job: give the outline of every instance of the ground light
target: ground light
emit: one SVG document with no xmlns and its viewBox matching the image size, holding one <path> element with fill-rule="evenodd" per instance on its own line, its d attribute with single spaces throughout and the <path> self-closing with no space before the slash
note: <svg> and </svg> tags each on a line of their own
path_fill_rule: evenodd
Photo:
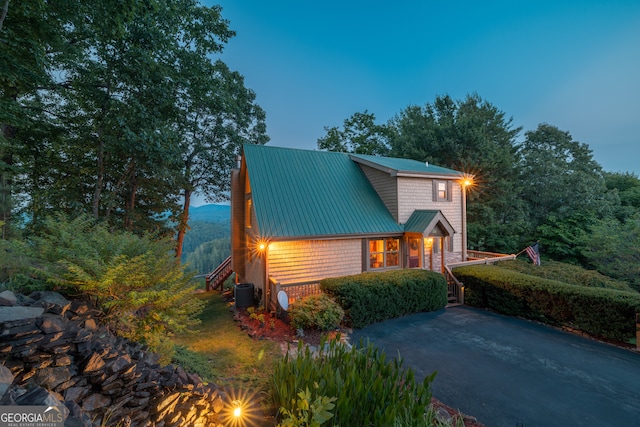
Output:
<svg viewBox="0 0 640 427">
<path fill-rule="evenodd" d="M 228 427 L 248 427 L 261 425 L 261 411 L 257 410 L 258 405 L 256 401 L 257 397 L 255 392 L 246 392 L 231 390 L 230 389 L 227 402 L 223 411 L 224 425 Z"/>
<path fill-rule="evenodd" d="M 242 417 L 242 411 L 241 402 L 237 400 L 236 400 L 232 402 L 233 411 L 233 415 L 235 419 L 238 419 Z"/>
</svg>

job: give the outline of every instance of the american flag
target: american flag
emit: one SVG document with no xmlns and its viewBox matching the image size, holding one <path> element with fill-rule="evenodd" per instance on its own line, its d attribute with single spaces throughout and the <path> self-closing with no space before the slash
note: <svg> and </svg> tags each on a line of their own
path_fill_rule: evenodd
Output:
<svg viewBox="0 0 640 427">
<path fill-rule="evenodd" d="M 532 245 L 527 247 L 525 250 L 527 254 L 531 259 L 535 266 L 536 265 L 541 265 L 540 258 L 539 247 L 539 243 L 536 242 L 536 243 Z"/>
</svg>

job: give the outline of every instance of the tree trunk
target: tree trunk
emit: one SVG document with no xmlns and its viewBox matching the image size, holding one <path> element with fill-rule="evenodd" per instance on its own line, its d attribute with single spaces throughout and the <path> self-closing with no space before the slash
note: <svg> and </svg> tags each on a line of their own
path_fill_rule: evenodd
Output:
<svg viewBox="0 0 640 427">
<path fill-rule="evenodd" d="M 102 190 L 104 179 L 104 143 L 101 137 L 99 138 L 98 157 L 97 173 L 96 186 L 94 192 L 92 204 L 92 211 L 93 215 L 96 220 L 99 218 L 99 209 Z"/>
<path fill-rule="evenodd" d="M 4 223 L 1 229 L 1 238 L 6 240 L 9 236 L 9 224 L 11 220 L 12 196 L 12 190 L 13 178 L 11 168 L 13 164 L 13 155 L 10 148 L 7 152 L 0 152 L 0 221 Z M 17 129 L 13 126 L 2 124 L 0 126 L 4 138 L 11 141 L 17 133 Z"/>
<path fill-rule="evenodd" d="M 5 0 L 5 1 L 1 11 L 0 9 L 0 32 L 2 29 L 3 23 L 5 19 L 8 12 L 9 0 Z"/>
<path fill-rule="evenodd" d="M 128 200 L 125 200 L 125 229 L 132 232 L 133 231 L 135 203 L 137 190 L 137 178 L 134 169 L 134 172 L 130 180 L 130 191 L 129 195 Z"/>
<path fill-rule="evenodd" d="M 179 217 L 178 224 L 178 231 L 176 247 L 176 258 L 179 264 L 181 259 L 183 248 L 183 244 L 185 235 L 188 229 L 188 224 L 190 201 L 192 191 L 185 189 L 184 194 L 185 194 L 184 199 L 183 209 Z"/>
</svg>

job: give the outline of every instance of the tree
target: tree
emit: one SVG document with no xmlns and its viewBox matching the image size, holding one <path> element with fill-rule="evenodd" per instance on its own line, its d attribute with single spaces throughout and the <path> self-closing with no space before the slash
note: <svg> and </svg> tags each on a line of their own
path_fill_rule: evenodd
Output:
<svg viewBox="0 0 640 427">
<path fill-rule="evenodd" d="M 108 2 L 69 0 L 54 2 L 27 0 L 6 18 L 4 29 L 11 28 L 16 40 L 24 40 L 24 48 L 19 55 L 11 50 L 13 41 L 1 46 L 19 66 L 8 70 L 8 83 L 3 81 L 3 100 L 9 95 L 7 111 L 31 112 L 24 120 L 17 114 L 0 118 L 0 122 L 12 124 L 13 134 L 0 141 L 1 169 L 14 168 L 13 181 L 2 188 L 11 188 L 12 194 L 26 194 L 25 205 L 34 226 L 51 212 L 62 211 L 71 214 L 89 213 L 95 218 L 134 232 L 157 231 L 165 228 L 167 211 L 184 221 L 178 221 L 180 231 L 185 231 L 189 197 L 193 191 L 201 192 L 211 200 L 223 200 L 228 186 L 228 172 L 241 143 L 266 143 L 264 113 L 255 102 L 255 93 L 245 88 L 242 76 L 214 58 L 233 35 L 218 6 L 204 7 L 195 0 L 173 0 Z M 40 14 L 47 37 L 33 32 L 31 17 Z M 39 78 L 23 78 L 32 68 Z M 33 54 L 26 48 L 37 47 L 39 56 Z"/>
<path fill-rule="evenodd" d="M 14 207 L 15 179 L 22 171 L 16 157 L 16 152 L 20 144 L 17 140 L 18 130 L 38 126 L 35 118 L 42 109 L 39 102 L 40 96 L 38 89 L 48 86 L 52 81 L 48 69 L 55 53 L 72 47 L 63 43 L 60 34 L 62 30 L 62 22 L 66 19 L 69 4 L 74 0 L 62 0 L 55 2 L 46 2 L 42 0 L 24 0 L 11 3 L 5 0 L 2 6 L 0 25 L 0 219 L 7 224 L 3 229 L 2 238 L 9 238 L 7 231 L 12 229 L 12 211 Z"/>
<path fill-rule="evenodd" d="M 513 127 L 512 120 L 494 106 L 477 95 L 468 95 L 465 100 L 455 101 L 448 96 L 438 96 L 434 102 L 423 107 L 409 106 L 389 121 L 391 155 L 425 161 L 474 175 L 477 185 L 470 191 L 468 201 L 468 241 L 471 248 L 504 252 L 516 251 L 520 243 L 525 222 L 524 207 L 518 196 L 519 192 L 515 156 L 515 139 L 521 129 Z"/>
<path fill-rule="evenodd" d="M 581 251 L 576 246 L 581 241 L 580 237 L 599 219 L 609 216 L 613 196 L 607 192 L 601 166 L 592 158 L 592 153 L 587 145 L 573 140 L 569 133 L 547 124 L 540 124 L 536 130 L 526 132 L 524 142 L 519 146 L 520 166 L 520 178 L 523 183 L 521 197 L 527 204 L 529 211 L 530 234 L 534 235 L 540 233 L 545 237 L 540 239 L 548 254 L 557 260 L 575 262 Z"/>
<path fill-rule="evenodd" d="M 604 172 L 605 183 L 608 190 L 618 196 L 619 204 L 613 205 L 614 215 L 623 223 L 626 219 L 632 217 L 640 212 L 640 180 L 635 174 L 627 173 L 616 173 Z"/>
<path fill-rule="evenodd" d="M 629 218 L 624 223 L 612 218 L 601 221 L 590 228 L 588 238 L 583 239 L 582 254 L 586 259 L 589 266 L 610 277 L 626 281 L 632 287 L 640 292 L 640 215 L 636 214 L 633 218 Z"/>
<path fill-rule="evenodd" d="M 204 68 L 199 75 L 209 77 L 189 80 L 185 85 L 184 90 L 185 95 L 180 104 L 182 108 L 181 120 L 176 124 L 176 131 L 180 138 L 181 159 L 183 164 L 181 185 L 183 200 L 182 210 L 178 218 L 176 256 L 181 259 L 185 233 L 187 232 L 190 201 L 194 190 L 203 195 L 208 202 L 218 202 L 227 200 L 230 187 L 230 174 L 243 143 L 264 144 L 270 140 L 266 134 L 265 112 L 255 103 L 255 93 L 245 87 L 243 78 L 239 73 L 231 71 L 222 61 L 216 61 L 213 65 L 202 62 L 198 65 Z M 190 71 L 197 65 L 192 64 Z"/>
<path fill-rule="evenodd" d="M 344 120 L 343 129 L 341 130 L 336 127 L 325 127 L 326 135 L 317 140 L 318 149 L 331 151 L 382 156 L 387 155 L 389 151 L 388 140 L 388 128 L 384 125 L 375 124 L 375 115 L 366 111 L 362 113 L 358 112 L 354 113 L 351 117 Z"/>
</svg>

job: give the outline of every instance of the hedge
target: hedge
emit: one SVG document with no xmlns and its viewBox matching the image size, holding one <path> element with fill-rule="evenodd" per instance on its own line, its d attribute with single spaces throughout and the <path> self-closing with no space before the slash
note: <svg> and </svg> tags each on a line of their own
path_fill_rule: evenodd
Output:
<svg viewBox="0 0 640 427">
<path fill-rule="evenodd" d="M 640 293 L 610 289 L 574 286 L 553 280 L 541 278 L 490 265 L 477 265 L 455 268 L 453 273 L 465 286 L 465 303 L 469 305 L 488 308 L 509 315 L 532 319 L 555 325 L 568 326 L 598 337 L 627 341 L 635 337 L 635 316 L 640 310 Z"/>
<path fill-rule="evenodd" d="M 322 280 L 320 284 L 322 291 L 332 296 L 345 310 L 346 322 L 355 328 L 362 328 L 370 324 L 413 313 L 443 309 L 447 303 L 447 282 L 441 274 L 425 270 L 412 270 L 408 269 L 374 273 L 366 273 Z"/>
<path fill-rule="evenodd" d="M 615 289 L 625 291 L 634 292 L 636 291 L 624 281 L 613 279 L 594 270 L 588 270 L 576 265 L 569 264 L 545 259 L 542 267 L 520 260 L 500 262 L 499 267 L 543 278 L 559 281 L 563 283 L 571 285 Z"/>
</svg>

